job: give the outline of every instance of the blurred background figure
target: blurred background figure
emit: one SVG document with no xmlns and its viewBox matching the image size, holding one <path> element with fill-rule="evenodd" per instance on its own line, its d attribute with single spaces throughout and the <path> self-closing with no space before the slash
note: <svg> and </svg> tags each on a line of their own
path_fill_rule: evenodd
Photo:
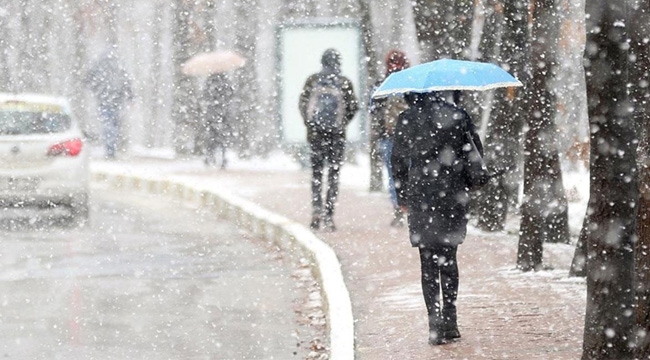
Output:
<svg viewBox="0 0 650 360">
<path fill-rule="evenodd" d="M 232 131 L 231 125 L 229 119 L 231 115 L 229 111 L 234 92 L 232 86 L 225 73 L 216 73 L 211 75 L 207 78 L 202 98 L 203 102 L 203 130 L 205 137 L 205 159 L 204 161 L 206 165 L 211 166 L 216 165 L 216 153 L 220 151 L 220 168 L 225 169 L 227 165 L 226 150 L 231 139 Z"/>
<path fill-rule="evenodd" d="M 322 69 L 308 78 L 300 95 L 299 102 L 299 108 L 307 130 L 307 139 L 310 145 L 311 153 L 312 179 L 312 206 L 313 210 L 310 228 L 315 230 L 320 228 L 321 222 L 325 231 L 336 231 L 333 219 L 334 210 L 338 193 L 339 172 L 343 162 L 346 137 L 346 128 L 359 108 L 351 80 L 341 74 L 341 55 L 336 49 L 328 49 L 322 54 L 321 61 Z M 325 166 L 327 166 L 327 192 L 324 208 L 322 196 L 323 181 Z"/>
<path fill-rule="evenodd" d="M 121 137 L 121 114 L 124 107 L 125 103 L 133 99 L 133 95 L 130 78 L 126 72 L 121 66 L 112 48 L 111 49 L 106 51 L 90 69 L 86 75 L 84 80 L 86 84 L 93 93 L 96 99 L 98 108 L 98 112 L 102 125 L 102 136 L 105 146 L 105 154 L 106 158 L 111 159 L 115 158 L 119 141 Z"/>
<path fill-rule="evenodd" d="M 405 215 L 398 204 L 394 181 L 392 173 L 391 158 L 393 143 L 393 138 L 397 116 L 409 107 L 401 94 L 389 97 L 371 100 L 370 111 L 373 120 L 377 125 L 379 136 L 377 143 L 377 149 L 383 162 L 387 169 L 388 185 L 388 189 L 393 207 L 393 218 L 391 222 L 391 226 L 403 226 L 405 223 Z M 385 59 L 386 70 L 385 77 L 378 82 L 377 87 L 386 78 L 393 73 L 407 68 L 411 65 L 404 52 L 395 49 L 388 52 Z"/>
</svg>

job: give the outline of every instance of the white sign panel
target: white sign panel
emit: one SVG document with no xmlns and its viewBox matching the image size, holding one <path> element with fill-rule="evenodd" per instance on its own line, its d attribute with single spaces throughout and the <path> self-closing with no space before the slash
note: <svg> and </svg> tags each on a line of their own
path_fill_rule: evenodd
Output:
<svg viewBox="0 0 650 360">
<path fill-rule="evenodd" d="M 281 123 L 282 139 L 285 144 L 306 143 L 306 128 L 298 108 L 299 96 L 308 77 L 322 69 L 321 62 L 321 57 L 324 51 L 330 48 L 336 49 L 341 55 L 342 74 L 352 81 L 356 97 L 362 108 L 365 100 L 358 97 L 363 93 L 365 82 L 365 72 L 363 66 L 363 49 L 361 39 L 361 33 L 359 27 L 353 23 L 322 23 L 283 26 L 279 30 L 278 66 L 279 74 L 279 114 Z M 361 108 L 347 127 L 347 138 L 348 142 L 360 142 L 364 134 L 365 109 Z"/>
</svg>

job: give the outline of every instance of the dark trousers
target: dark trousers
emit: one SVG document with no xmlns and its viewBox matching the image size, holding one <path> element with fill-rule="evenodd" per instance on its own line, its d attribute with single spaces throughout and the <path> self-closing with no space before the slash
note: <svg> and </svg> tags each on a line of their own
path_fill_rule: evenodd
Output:
<svg viewBox="0 0 650 360">
<path fill-rule="evenodd" d="M 116 154 L 120 138 L 120 118 L 119 109 L 117 108 L 106 106 L 101 106 L 99 112 L 103 127 L 103 136 L 105 147 L 105 153 L 108 158 L 114 158 Z"/>
<path fill-rule="evenodd" d="M 227 146 L 227 141 L 226 141 L 228 133 L 226 126 L 221 123 L 210 123 L 206 125 L 207 134 L 205 141 L 205 159 L 207 164 L 214 164 L 216 161 L 215 157 L 218 149 L 221 157 L 221 166 L 225 168 L 226 164 L 226 159 L 225 155 Z"/>
<path fill-rule="evenodd" d="M 456 311 L 456 301 L 458 292 L 459 280 L 459 273 L 457 263 L 457 246 L 433 246 L 435 247 L 420 248 L 421 274 L 423 294 L 429 317 L 446 317 L 453 316 L 455 323 Z M 442 291 L 442 302 L 440 295 Z"/>
<path fill-rule="evenodd" d="M 311 155 L 312 179 L 311 185 L 312 191 L 312 203 L 314 215 L 320 216 L 323 210 L 322 194 L 324 169 L 326 165 L 328 174 L 327 179 L 327 194 L 324 206 L 325 215 L 330 217 L 333 215 L 335 204 L 338 194 L 338 188 L 340 169 L 342 165 L 345 145 L 345 137 L 341 134 L 313 134 L 310 139 Z"/>
</svg>

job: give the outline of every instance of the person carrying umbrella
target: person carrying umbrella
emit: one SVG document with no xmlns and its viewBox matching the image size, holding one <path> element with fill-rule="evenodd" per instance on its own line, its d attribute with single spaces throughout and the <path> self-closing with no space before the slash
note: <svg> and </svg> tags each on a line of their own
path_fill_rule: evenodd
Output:
<svg viewBox="0 0 650 360">
<path fill-rule="evenodd" d="M 234 93 L 234 89 L 224 73 L 216 73 L 209 76 L 206 80 L 203 96 L 203 112 L 205 137 L 205 164 L 211 166 L 216 164 L 216 150 L 220 149 L 221 161 L 220 168 L 225 170 L 227 163 L 226 154 L 225 154 L 232 133 L 231 126 L 229 119 L 231 115 L 229 110 L 232 99 Z"/>
<path fill-rule="evenodd" d="M 322 70 L 312 75 L 307 79 L 299 98 L 299 109 L 307 129 L 307 139 L 311 147 L 312 186 L 312 219 L 310 225 L 310 229 L 319 229 L 322 220 L 325 231 L 336 231 L 333 219 L 334 210 L 338 191 L 339 172 L 343 162 L 345 143 L 345 131 L 358 109 L 358 104 L 354 94 L 352 82 L 341 74 L 341 55 L 334 49 L 327 49 L 321 57 Z M 326 201 L 323 209 L 322 190 L 324 164 L 328 164 L 328 185 Z"/>
<path fill-rule="evenodd" d="M 484 185 L 490 178 L 482 160 L 483 152 L 481 141 L 467 112 L 456 105 L 445 100 L 441 92 L 459 90 L 483 90 L 503 86 L 522 86 L 518 81 L 501 69 L 491 64 L 449 60 L 440 60 L 406 69 L 392 75 L 374 92 L 373 97 L 380 97 L 395 94 L 404 94 L 409 108 L 398 116 L 391 161 L 399 205 L 408 213 L 409 236 L 411 245 L 419 249 L 422 288 L 428 316 L 429 330 L 428 342 L 432 345 L 444 344 L 461 337 L 458 327 L 456 303 L 459 284 L 459 274 L 457 260 L 457 250 L 466 235 L 471 188 Z"/>
<path fill-rule="evenodd" d="M 229 80 L 228 72 L 238 69 L 246 64 L 246 58 L 236 52 L 229 50 L 215 50 L 215 51 L 199 53 L 191 57 L 181 65 L 181 71 L 184 75 L 206 77 L 204 89 L 202 94 L 201 109 L 202 124 L 198 136 L 205 157 L 204 161 L 206 165 L 211 166 L 216 164 L 216 151 L 220 148 L 221 158 L 220 168 L 224 170 L 227 164 L 226 151 L 232 140 L 233 129 L 231 104 L 235 93 L 235 88 Z"/>
<path fill-rule="evenodd" d="M 411 245 L 419 250 L 421 263 L 422 287 L 429 320 L 429 344 L 441 344 L 460 337 L 457 325 L 456 303 L 459 281 L 459 274 L 456 258 L 457 248 L 464 240 L 466 234 L 467 216 L 469 205 L 469 185 L 464 173 L 462 158 L 466 132 L 470 133 L 481 154 L 482 150 L 481 142 L 467 113 L 460 108 L 447 102 L 436 92 L 422 94 L 412 93 L 405 95 L 410 108 L 399 116 L 396 129 L 395 141 L 391 160 L 399 204 L 407 212 Z M 442 289 L 442 300 L 439 295 Z"/>
</svg>

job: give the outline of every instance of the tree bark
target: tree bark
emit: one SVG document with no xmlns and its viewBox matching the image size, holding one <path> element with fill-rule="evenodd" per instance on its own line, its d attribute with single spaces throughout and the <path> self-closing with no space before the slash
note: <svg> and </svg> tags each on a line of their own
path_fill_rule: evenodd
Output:
<svg viewBox="0 0 650 360">
<path fill-rule="evenodd" d="M 465 59 L 471 36 L 471 29 L 473 17 L 473 0 L 445 0 L 441 1 L 431 0 L 416 0 L 412 3 L 417 37 L 420 45 L 422 63 L 442 58 Z"/>
<path fill-rule="evenodd" d="M 587 20 L 587 41 L 585 55 L 588 112 L 591 130 L 591 182 L 586 241 L 587 247 L 587 305 L 586 309 L 582 359 L 633 359 L 630 344 L 633 340 L 634 310 L 634 246 L 638 195 L 635 130 L 633 115 L 634 106 L 630 91 L 630 60 L 628 28 L 633 10 L 626 0 L 614 2 L 602 0 L 588 0 L 586 4 Z"/>
<path fill-rule="evenodd" d="M 639 183 L 640 187 L 639 210 L 637 218 L 637 224 L 638 240 L 635 245 L 636 291 L 636 304 L 637 308 L 636 323 L 640 335 L 638 346 L 637 358 L 642 359 L 646 359 L 650 358 L 650 160 L 648 157 L 650 150 L 650 146 L 648 117 L 646 115 L 642 124 L 644 134 L 640 144 L 640 151 L 637 152 L 640 156 L 640 168 Z"/>
<path fill-rule="evenodd" d="M 638 239 L 635 246 L 636 304 L 637 309 L 636 323 L 638 339 L 636 355 L 637 359 L 650 359 L 650 87 L 650 44 L 646 41 L 650 33 L 650 4 L 646 1 L 639 5 L 631 19 L 631 48 L 634 60 L 632 87 L 635 105 L 635 114 L 639 140 L 638 156 L 637 163 L 639 170 L 639 194 L 637 224 L 637 233 Z"/>
<path fill-rule="evenodd" d="M 12 80 L 8 55 L 8 48 L 12 45 L 9 40 L 10 38 L 9 32 L 8 16 L 6 16 L 10 11 L 10 9 L 4 8 L 5 13 L 4 16 L 0 16 L 0 85 L 0 91 L 13 91 Z"/>
<path fill-rule="evenodd" d="M 237 49 L 245 58 L 250 59 L 243 68 L 238 71 L 235 91 L 236 115 L 233 122 L 236 135 L 233 137 L 241 157 L 246 158 L 256 152 L 257 143 L 254 131 L 254 124 L 261 120 L 257 102 L 259 89 L 255 63 L 257 43 L 257 36 L 251 35 L 257 33 L 258 25 L 258 0 L 240 0 L 234 4 L 237 18 L 237 28 L 235 40 L 235 45 Z"/>
<path fill-rule="evenodd" d="M 174 81 L 172 93 L 173 98 L 172 111 L 172 116 L 175 126 L 173 142 L 176 153 L 186 155 L 194 152 L 194 137 L 195 131 L 194 126 L 197 119 L 197 111 L 196 96 L 193 82 L 191 78 L 181 73 L 181 66 L 191 55 L 190 26 L 190 18 L 192 8 L 188 0 L 174 0 L 173 6 L 174 10 L 174 23 L 173 42 L 174 46 L 172 63 L 174 67 L 173 81 Z"/>
<path fill-rule="evenodd" d="M 87 34 L 87 30 L 84 25 L 86 15 L 83 7 L 72 1 L 68 1 L 68 6 L 74 7 L 73 16 L 74 37 L 75 51 L 73 57 L 74 68 L 73 77 L 73 86 L 78 90 L 72 92 L 72 101 L 74 109 L 80 113 L 85 115 L 89 113 L 87 101 L 84 100 L 81 89 L 86 89 L 87 85 L 84 82 L 84 74 L 83 70 L 88 62 L 87 47 L 85 40 Z M 79 116 L 81 128 L 88 130 L 88 123 L 87 116 Z"/>
<path fill-rule="evenodd" d="M 486 165 L 491 169 L 507 169 L 506 174 L 492 180 L 481 190 L 482 194 L 478 209 L 479 220 L 477 225 L 482 229 L 488 231 L 498 231 L 504 228 L 510 202 L 512 195 L 516 196 L 519 182 L 519 160 L 521 156 L 521 147 L 520 142 L 523 116 L 520 111 L 520 104 L 526 99 L 523 95 L 523 90 L 515 88 L 495 90 L 492 110 L 488 121 L 485 142 L 485 157 Z M 526 61 L 528 13 L 528 1 L 520 0 L 506 0 L 502 2 L 504 17 L 504 26 L 500 54 L 498 62 L 503 68 L 509 69 L 511 73 L 526 85 L 526 75 L 525 71 Z"/>
<path fill-rule="evenodd" d="M 528 108 L 527 114 L 528 130 L 525 135 L 524 144 L 525 161 L 524 166 L 524 195 L 518 252 L 517 267 L 524 271 L 537 270 L 542 268 L 543 242 L 548 241 L 569 243 L 568 220 L 568 205 L 562 181 L 562 175 L 555 141 L 556 131 L 553 119 L 555 112 L 554 94 L 549 87 L 549 81 L 553 75 L 555 64 L 554 54 L 557 38 L 557 19 L 554 0 L 537 0 L 534 2 L 531 52 L 532 76 L 526 94 Z"/>
<path fill-rule="evenodd" d="M 374 37 L 374 30 L 372 22 L 371 12 L 368 0 L 358 0 L 359 9 L 361 21 L 363 43 L 366 56 L 366 66 L 368 74 L 368 79 L 367 88 L 371 90 L 380 78 L 379 71 L 379 64 Z M 369 138 L 370 142 L 369 146 L 370 152 L 370 192 L 382 191 L 383 187 L 382 161 L 377 147 L 379 134 L 378 125 L 375 118 L 370 115 Z M 370 94 L 361 94 L 363 100 L 368 99 Z"/>
</svg>

